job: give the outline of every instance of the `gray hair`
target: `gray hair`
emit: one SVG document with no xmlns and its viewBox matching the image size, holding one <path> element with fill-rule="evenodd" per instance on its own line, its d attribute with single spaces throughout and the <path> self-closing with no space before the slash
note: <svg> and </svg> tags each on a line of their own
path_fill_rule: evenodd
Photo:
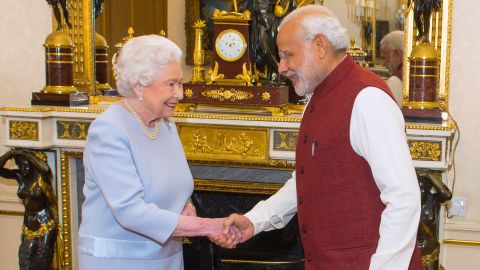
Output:
<svg viewBox="0 0 480 270">
<path fill-rule="evenodd" d="M 404 32 L 402 31 L 397 30 L 391 32 L 384 36 L 380 42 L 381 46 L 382 45 L 384 44 L 387 51 L 391 52 L 395 50 L 397 50 L 403 53 L 404 49 Z"/>
<path fill-rule="evenodd" d="M 126 43 L 121 49 L 117 63 L 115 66 L 117 77 L 117 86 L 119 94 L 126 97 L 130 97 L 134 96 L 133 90 L 136 85 L 149 86 L 169 62 L 176 61 L 180 62 L 182 55 L 182 51 L 175 43 L 164 37 L 156 35 L 146 35 L 133 38 Z"/>
<path fill-rule="evenodd" d="M 336 16 L 326 7 L 318 5 L 307 5 L 296 9 L 290 13 L 283 19 L 278 28 L 279 32 L 283 25 L 291 21 L 296 20 L 301 25 L 306 39 L 309 40 L 314 39 L 316 35 L 321 34 L 326 37 L 335 50 L 339 50 L 348 48 L 349 42 L 347 31 L 341 24 Z"/>
</svg>

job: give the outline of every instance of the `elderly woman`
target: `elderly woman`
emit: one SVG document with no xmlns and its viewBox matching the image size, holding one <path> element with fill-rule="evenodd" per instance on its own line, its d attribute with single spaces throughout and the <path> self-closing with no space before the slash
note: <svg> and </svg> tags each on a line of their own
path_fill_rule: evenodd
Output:
<svg viewBox="0 0 480 270">
<path fill-rule="evenodd" d="M 207 219 L 196 217 L 195 210 L 189 201 L 193 188 L 193 181 L 175 125 L 168 119 L 173 116 L 177 102 L 183 98 L 182 81 L 183 75 L 180 63 L 182 53 L 178 46 L 166 38 L 154 35 L 132 38 L 121 50 L 116 69 L 118 78 L 117 83 L 119 93 L 125 97 L 123 101 L 113 104 L 98 118 L 91 124 L 87 138 L 84 156 L 85 174 L 85 185 L 83 190 L 85 198 L 82 208 L 82 219 L 79 231 L 78 251 L 80 269 L 167 269 L 171 270 L 183 269 L 182 236 L 217 236 L 221 234 L 223 219 Z"/>
</svg>

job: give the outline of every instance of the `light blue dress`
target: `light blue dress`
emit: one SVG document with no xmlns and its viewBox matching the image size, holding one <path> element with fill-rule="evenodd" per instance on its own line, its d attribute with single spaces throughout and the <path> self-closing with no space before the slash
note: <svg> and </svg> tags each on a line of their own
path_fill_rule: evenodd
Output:
<svg viewBox="0 0 480 270">
<path fill-rule="evenodd" d="M 82 220 L 79 231 L 79 241 L 78 245 L 79 265 L 81 270 L 94 269 L 126 269 L 130 270 L 156 269 L 183 270 L 182 239 L 170 236 L 178 224 L 178 216 L 181 212 L 193 190 L 193 181 L 175 125 L 164 121 L 160 122 L 158 139 L 150 140 L 145 134 L 137 119 L 124 108 L 117 105 L 112 105 L 92 123 L 89 129 L 84 155 L 85 175 L 85 185 L 83 190 L 85 198 L 82 208 Z"/>
</svg>

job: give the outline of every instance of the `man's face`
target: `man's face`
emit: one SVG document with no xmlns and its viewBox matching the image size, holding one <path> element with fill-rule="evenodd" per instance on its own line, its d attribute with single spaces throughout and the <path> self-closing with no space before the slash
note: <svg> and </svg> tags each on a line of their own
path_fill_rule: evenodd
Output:
<svg viewBox="0 0 480 270">
<path fill-rule="evenodd" d="M 304 96 L 313 92 L 315 88 L 319 85 L 324 78 L 322 70 L 322 66 L 317 57 L 316 52 L 312 45 L 313 41 L 311 40 L 304 40 L 303 33 L 299 25 L 294 22 L 289 22 L 282 27 L 277 36 L 277 43 L 280 59 L 278 67 L 278 72 L 289 79 L 294 87 L 296 93 L 300 96 Z"/>
<path fill-rule="evenodd" d="M 385 66 L 389 71 L 391 73 L 395 72 L 400 66 L 403 60 L 403 57 L 398 50 L 388 50 L 386 45 L 382 44 L 380 48 L 380 55 L 382 59 Z"/>
</svg>

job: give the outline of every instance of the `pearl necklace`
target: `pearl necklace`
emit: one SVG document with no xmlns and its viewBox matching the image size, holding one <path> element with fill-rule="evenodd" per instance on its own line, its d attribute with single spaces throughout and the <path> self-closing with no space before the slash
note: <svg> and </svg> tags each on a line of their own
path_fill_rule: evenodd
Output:
<svg viewBox="0 0 480 270">
<path fill-rule="evenodd" d="M 153 140 L 157 139 L 159 130 L 159 121 L 157 120 L 154 125 L 153 131 L 151 131 L 149 127 L 146 126 L 140 117 L 137 113 L 131 106 L 127 101 L 128 100 L 124 99 L 124 102 L 128 111 L 137 118 L 141 126 L 144 130 L 145 135 L 150 139 Z"/>
</svg>

